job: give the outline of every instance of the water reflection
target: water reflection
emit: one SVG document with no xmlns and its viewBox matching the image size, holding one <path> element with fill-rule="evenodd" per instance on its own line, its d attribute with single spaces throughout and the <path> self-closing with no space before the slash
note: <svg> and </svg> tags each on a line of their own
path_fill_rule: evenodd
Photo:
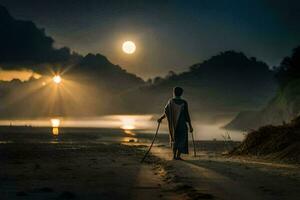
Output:
<svg viewBox="0 0 300 200">
<path fill-rule="evenodd" d="M 52 130 L 52 134 L 55 135 L 59 135 L 59 128 L 57 127 L 53 127 Z"/>
<path fill-rule="evenodd" d="M 138 142 L 138 139 L 133 137 L 124 137 L 122 140 L 122 142 Z"/>
<path fill-rule="evenodd" d="M 52 134 L 55 135 L 59 135 L 59 129 L 60 123 L 60 119 L 51 119 L 52 129 Z"/>
<path fill-rule="evenodd" d="M 121 136 L 128 137 L 136 137 L 140 134 L 154 134 L 155 129 L 157 125 L 156 119 L 158 117 L 154 115 L 105 115 L 107 116 L 73 118 L 67 117 L 62 118 L 54 117 L 52 119 L 46 118 L 37 119 L 5 120 L 0 120 L 0 126 L 7 126 L 14 127 L 16 126 L 49 127 L 49 125 L 52 129 L 52 135 L 58 135 L 63 131 L 59 128 L 89 128 L 87 129 L 96 128 L 101 128 L 105 129 L 109 132 L 110 129 L 115 129 L 120 130 Z M 194 127 L 194 136 L 196 140 L 224 140 L 224 135 L 227 131 L 220 128 L 228 122 L 223 122 L 211 124 L 207 124 L 200 120 L 194 119 L 193 123 Z M 230 137 L 233 140 L 241 140 L 244 138 L 244 134 L 239 131 L 229 131 Z M 168 128 L 166 120 L 164 120 L 159 130 L 159 134 L 168 134 Z M 85 129 L 81 129 L 82 131 Z M 123 140 L 127 140 L 127 138 Z"/>
<path fill-rule="evenodd" d="M 53 117 L 50 121 L 49 118 L 43 119 L 44 118 L 36 119 L 24 119 L 18 120 L 20 119 L 10 120 L 0 120 L 0 126 L 10 126 L 8 125 L 17 126 L 24 126 L 45 127 L 49 127 L 49 120 L 52 127 L 70 127 L 77 128 L 75 127 L 84 128 L 121 128 L 125 130 L 140 129 L 153 129 L 156 125 L 156 121 L 151 119 L 153 119 L 153 115 L 105 115 L 107 116 L 92 117 L 88 117 L 70 118 L 72 117 L 57 118 Z M 63 119 L 63 124 L 61 123 Z"/>
<path fill-rule="evenodd" d="M 128 135 L 135 136 L 137 134 L 135 133 L 131 130 L 124 130 L 124 133 Z"/>
<path fill-rule="evenodd" d="M 137 138 L 133 137 L 136 135 L 133 131 L 135 128 L 136 130 L 136 118 L 133 116 L 119 116 L 122 124 L 120 128 L 124 130 L 124 132 L 127 136 L 123 138 L 123 142 L 136 142 L 138 141 Z"/>
<path fill-rule="evenodd" d="M 122 125 L 121 128 L 125 130 L 131 130 L 136 128 L 135 125 L 135 119 L 131 117 L 123 117 L 125 118 L 121 118 Z"/>
</svg>

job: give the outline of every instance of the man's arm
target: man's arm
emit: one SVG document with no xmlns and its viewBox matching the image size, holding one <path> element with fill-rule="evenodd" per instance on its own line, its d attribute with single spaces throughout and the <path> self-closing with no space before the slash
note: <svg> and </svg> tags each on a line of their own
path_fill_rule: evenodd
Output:
<svg viewBox="0 0 300 200">
<path fill-rule="evenodd" d="M 186 101 L 186 116 L 189 127 L 190 132 L 193 132 L 193 129 L 190 117 L 189 113 L 188 104 Z"/>
<path fill-rule="evenodd" d="M 164 113 L 158 118 L 157 122 L 160 123 L 161 123 L 163 119 L 167 117 L 166 114 L 168 113 L 168 109 L 170 101 L 170 99 L 164 109 Z"/>
<path fill-rule="evenodd" d="M 189 122 L 189 128 L 190 132 L 193 132 L 193 128 L 191 122 Z"/>
<path fill-rule="evenodd" d="M 163 114 L 159 117 L 157 121 L 159 122 L 157 123 L 161 123 L 161 122 L 166 116 L 165 112 L 164 114 Z"/>
</svg>

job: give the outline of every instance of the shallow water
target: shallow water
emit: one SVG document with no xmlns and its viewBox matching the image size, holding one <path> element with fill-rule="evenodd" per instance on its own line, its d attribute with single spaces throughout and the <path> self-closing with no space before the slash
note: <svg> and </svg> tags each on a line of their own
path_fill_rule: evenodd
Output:
<svg viewBox="0 0 300 200">
<path fill-rule="evenodd" d="M 0 120 L 0 126 L 16 127 L 21 126 L 29 128 L 31 127 L 44 128 L 50 127 L 50 130 L 46 129 L 46 133 L 48 131 L 57 136 L 63 134 L 67 134 L 70 130 L 84 133 L 87 137 L 87 133 L 91 134 L 91 130 L 95 129 L 96 134 L 104 135 L 102 134 L 106 131 L 99 131 L 99 129 L 103 129 L 107 131 L 109 129 L 116 129 L 120 133 L 121 139 L 119 140 L 130 141 L 136 141 L 138 137 L 144 136 L 148 134 L 153 134 L 157 127 L 156 116 L 152 115 L 108 115 L 104 116 L 83 118 L 56 118 L 30 119 Z M 225 124 L 219 123 L 211 124 L 204 124 L 203 122 L 195 120 L 197 121 L 193 121 L 194 129 L 194 136 L 195 140 L 232 140 L 239 141 L 243 139 L 245 134 L 238 131 L 227 131 L 221 128 Z M 159 133 L 162 134 L 167 134 L 168 130 L 166 121 L 164 121 L 160 128 Z M 116 136 L 116 133 L 105 134 L 106 140 L 111 136 Z"/>
</svg>

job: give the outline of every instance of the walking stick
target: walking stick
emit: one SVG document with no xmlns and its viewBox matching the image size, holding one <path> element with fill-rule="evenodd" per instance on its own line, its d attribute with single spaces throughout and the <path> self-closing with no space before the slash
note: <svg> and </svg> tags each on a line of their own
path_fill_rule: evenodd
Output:
<svg viewBox="0 0 300 200">
<path fill-rule="evenodd" d="M 143 162 L 149 153 L 153 145 L 155 140 L 158 133 L 158 132 L 160 125 L 161 122 L 158 122 L 158 124 L 155 135 L 154 136 L 151 144 L 148 150 L 145 154 L 141 161 L 141 164 Z"/>
<path fill-rule="evenodd" d="M 191 132 L 193 144 L 194 150 L 194 157 L 196 157 L 196 148 L 194 139 L 193 132 Z"/>
</svg>

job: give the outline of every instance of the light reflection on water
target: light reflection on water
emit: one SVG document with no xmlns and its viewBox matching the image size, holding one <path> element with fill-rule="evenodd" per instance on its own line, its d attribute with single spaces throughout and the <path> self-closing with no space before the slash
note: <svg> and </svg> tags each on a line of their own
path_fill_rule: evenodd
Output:
<svg viewBox="0 0 300 200">
<path fill-rule="evenodd" d="M 0 120 L 0 126 L 21 126 L 44 127 L 52 127 L 52 134 L 56 136 L 60 134 L 60 128 L 68 127 L 69 128 L 102 128 L 119 129 L 123 129 L 124 138 L 123 140 L 127 142 L 133 138 L 135 142 L 136 136 L 140 133 L 146 133 L 153 134 L 156 128 L 157 124 L 155 115 L 108 115 L 106 116 L 95 117 L 85 118 L 61 118 L 25 120 Z M 211 140 L 215 139 L 219 140 L 223 140 L 222 136 L 227 131 L 220 128 L 225 124 L 204 124 L 200 121 L 193 120 L 194 130 L 194 136 L 196 140 Z M 232 140 L 242 140 L 244 137 L 244 133 L 237 131 L 229 131 Z M 161 126 L 158 134 L 166 134 L 168 131 L 166 119 Z"/>
<path fill-rule="evenodd" d="M 133 130 L 128 130 L 126 129 L 125 128 L 124 133 L 128 135 L 135 136 L 137 134 L 132 131 Z"/>
<path fill-rule="evenodd" d="M 0 144 L 5 144 L 14 143 L 12 141 L 0 141 Z"/>
<path fill-rule="evenodd" d="M 134 137 L 123 137 L 122 140 L 122 142 L 138 142 L 138 139 Z"/>
<path fill-rule="evenodd" d="M 135 119 L 131 117 L 123 117 L 125 118 L 121 118 L 122 125 L 123 126 L 119 127 L 125 130 L 132 130 L 136 128 L 136 124 L 135 126 L 136 122 Z"/>
<path fill-rule="evenodd" d="M 52 134 L 55 135 L 59 135 L 59 128 L 57 127 L 53 127 L 52 130 Z"/>
<path fill-rule="evenodd" d="M 56 136 L 59 135 L 59 129 L 60 123 L 60 119 L 55 118 L 50 120 L 51 121 L 52 129 L 52 134 Z"/>
</svg>

